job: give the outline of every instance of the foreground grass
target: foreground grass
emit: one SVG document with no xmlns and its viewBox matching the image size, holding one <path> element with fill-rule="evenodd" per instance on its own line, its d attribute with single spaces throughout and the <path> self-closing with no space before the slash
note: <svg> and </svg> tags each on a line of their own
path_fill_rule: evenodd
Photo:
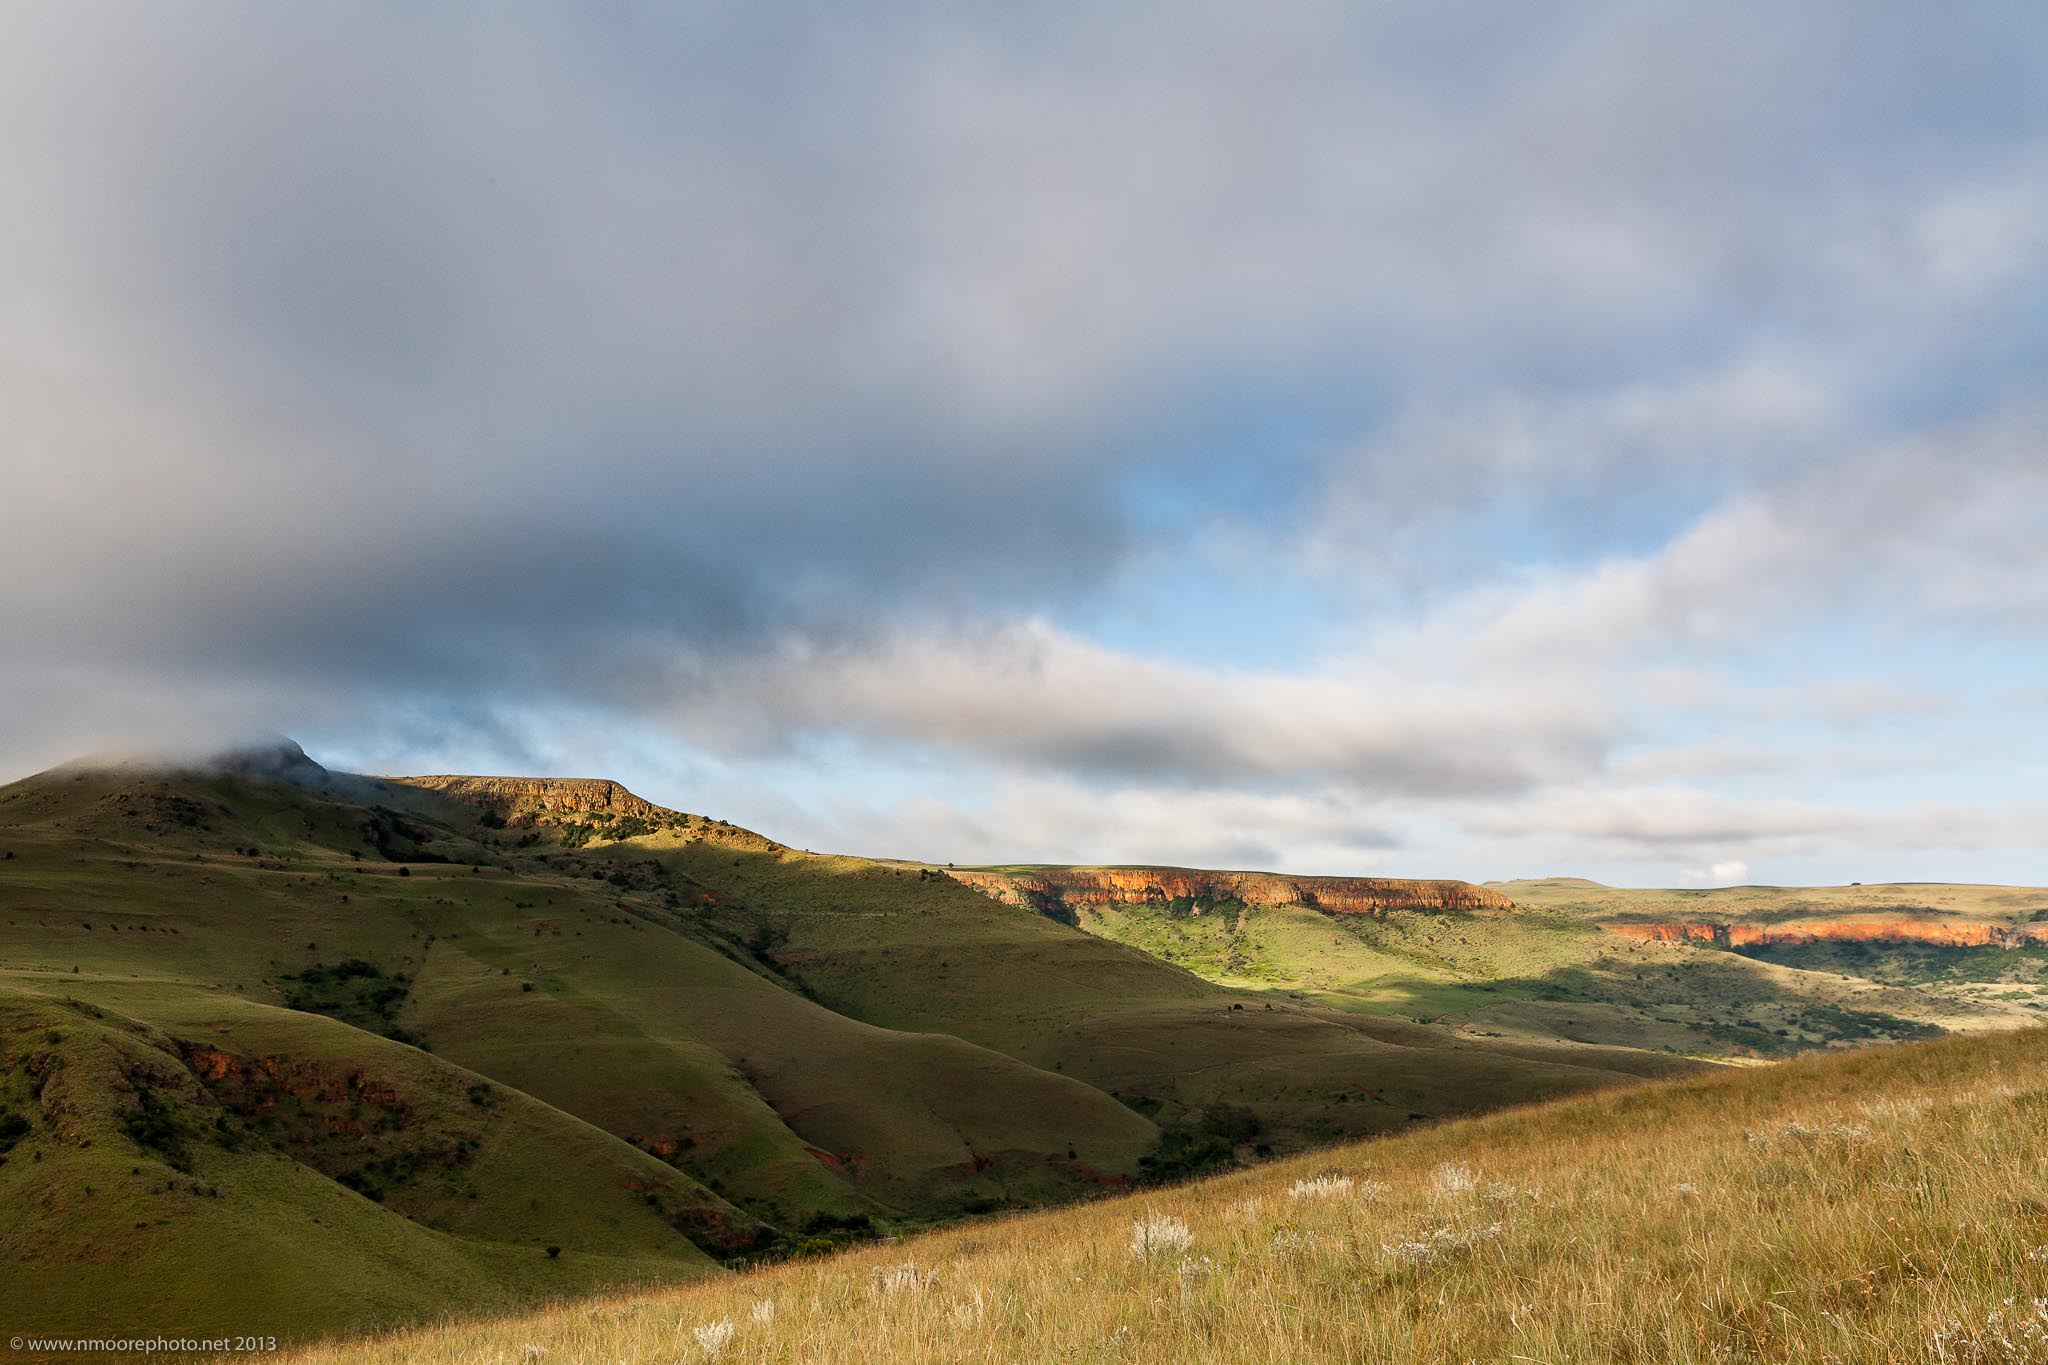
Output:
<svg viewBox="0 0 2048 1365">
<path fill-rule="evenodd" d="M 1332 1151 L 1206 1182 L 955 1230 L 672 1291 L 588 1300 L 541 1312 L 340 1344 L 298 1355 L 299 1362 L 1087 1360 L 1625 1362 L 2042 1362 L 2048 1349 L 2048 1033 L 2030 1031 L 1861 1052 L 1575 1099 Z"/>
</svg>

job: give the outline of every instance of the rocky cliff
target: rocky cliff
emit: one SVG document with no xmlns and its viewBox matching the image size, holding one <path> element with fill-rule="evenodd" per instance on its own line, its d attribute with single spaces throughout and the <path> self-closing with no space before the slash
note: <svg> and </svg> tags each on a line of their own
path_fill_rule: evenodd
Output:
<svg viewBox="0 0 2048 1365">
<path fill-rule="evenodd" d="M 1447 911 L 1512 910 L 1515 904 L 1499 893 L 1464 882 L 1375 878 L 1326 877 L 1166 868 L 1079 867 L 1014 872 L 951 870 L 952 877 L 1004 902 L 1040 911 L 1062 905 L 1071 909 L 1108 906 L 1233 901 L 1257 907 L 1301 906 L 1339 915 L 1382 915 L 1389 910 Z"/>
<path fill-rule="evenodd" d="M 1869 916 L 1846 916 L 1821 919 L 1795 919 L 1766 923 L 1744 922 L 1648 922 L 1608 921 L 1601 926 L 1612 932 L 1637 939 L 1700 943 L 1732 948 L 1766 945 L 1794 945 L 1834 942 L 2016 948 L 2033 944 L 2048 944 L 2048 923 L 2011 923 L 1953 918 L 1912 918 Z"/>
<path fill-rule="evenodd" d="M 607 822 L 639 821 L 650 827 L 689 838 L 760 852 L 784 852 L 784 846 L 755 832 L 708 817 L 684 814 L 645 800 L 613 780 L 589 779 L 434 775 L 390 779 L 494 812 L 510 821 L 526 817 L 544 823 L 593 820 L 603 830 L 620 828 Z"/>
<path fill-rule="evenodd" d="M 395 780 L 439 793 L 465 803 L 496 810 L 508 815 L 540 812 L 555 815 L 602 813 L 646 819 L 665 819 L 677 814 L 635 795 L 619 783 L 604 779 L 580 779 L 438 775 L 400 778 Z"/>
</svg>

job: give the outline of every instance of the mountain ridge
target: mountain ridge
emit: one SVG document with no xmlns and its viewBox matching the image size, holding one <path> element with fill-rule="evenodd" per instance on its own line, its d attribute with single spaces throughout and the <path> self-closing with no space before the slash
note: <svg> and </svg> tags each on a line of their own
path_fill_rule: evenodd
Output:
<svg viewBox="0 0 2048 1365">
<path fill-rule="evenodd" d="M 49 1313 L 23 1329 L 119 1328 L 147 1308 L 165 1328 L 205 1328 L 260 1305 L 292 1336 L 366 1328 L 829 1249 L 976 1214 L 1026 1209 L 1507 1104 L 1624 1084 L 1694 1064 L 1622 1049 L 1497 1043 L 1215 986 L 1155 957 L 1006 906 L 928 866 L 803 852 L 725 822 L 658 807 L 608 779 L 356 777 L 277 745 L 249 760 L 62 767 L 0 788 L 0 1133 L 0 1291 Z M 213 1245 L 237 1224 L 295 1240 L 291 1255 L 256 1262 Z M 291 1298 L 271 1270 L 364 1289 Z M 233 1265 L 246 1294 L 209 1287 L 198 1267 Z"/>
<path fill-rule="evenodd" d="M 1456 880 L 1325 876 L 1246 871 L 1218 871 L 1160 866 L 1073 865 L 1041 868 L 947 868 L 949 876 L 1007 903 L 1048 912 L 1077 906 L 1138 905 L 1184 901 L 1198 914 L 1203 903 L 1232 902 L 1261 907 L 1298 905 L 1332 914 L 1361 914 L 1380 917 L 1392 909 L 1457 912 L 1481 910 L 1513 911 L 1515 902 L 1482 886 Z"/>
</svg>

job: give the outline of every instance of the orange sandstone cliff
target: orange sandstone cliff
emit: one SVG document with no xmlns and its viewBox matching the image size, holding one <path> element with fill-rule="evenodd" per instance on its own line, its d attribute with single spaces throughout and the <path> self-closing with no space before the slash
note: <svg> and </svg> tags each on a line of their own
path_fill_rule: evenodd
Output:
<svg viewBox="0 0 2048 1365">
<path fill-rule="evenodd" d="M 604 779 L 493 777 L 440 775 L 399 778 L 404 784 L 430 790 L 473 805 L 520 813 L 542 811 L 552 814 L 604 813 L 652 818 L 664 817 L 674 813 L 635 795 L 618 783 Z"/>
<path fill-rule="evenodd" d="M 763 851 L 782 851 L 784 846 L 755 832 L 704 817 L 686 815 L 643 799 L 615 781 L 596 779 L 432 775 L 394 778 L 394 782 L 431 791 L 465 804 L 495 811 L 509 818 L 527 816 L 555 819 L 576 816 L 635 818 L 670 828 L 687 828 L 691 837 L 711 839 L 726 845 Z"/>
<path fill-rule="evenodd" d="M 1856 942 L 1898 945 L 1910 943 L 1958 947 L 1994 946 L 2008 949 L 2048 942 L 2048 923 L 2012 923 L 1954 918 L 1905 918 L 1893 916 L 1844 916 L 1821 919 L 1793 919 L 1767 923 L 1661 922 L 1608 921 L 1601 926 L 1612 932 L 1637 939 L 1693 942 L 1733 948 L 1763 945 L 1795 945 L 1828 942 Z"/>
</svg>

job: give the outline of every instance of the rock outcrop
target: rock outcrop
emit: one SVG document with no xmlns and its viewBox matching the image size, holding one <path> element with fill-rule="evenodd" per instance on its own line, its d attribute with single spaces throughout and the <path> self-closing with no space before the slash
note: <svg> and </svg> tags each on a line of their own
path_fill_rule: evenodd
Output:
<svg viewBox="0 0 2048 1365">
<path fill-rule="evenodd" d="M 950 876 L 1003 902 L 1043 912 L 1054 905 L 1072 909 L 1109 906 L 1233 901 L 1256 907 L 1301 906 L 1337 915 L 1383 916 L 1389 909 L 1435 912 L 1515 909 L 1513 902 L 1499 893 L 1462 881 L 1307 876 L 1168 868 L 1076 867 L 1027 871 L 950 870 Z"/>
<path fill-rule="evenodd" d="M 541 812 L 554 815 L 607 814 L 651 819 L 666 818 L 676 813 L 637 796 L 617 782 L 605 779 L 582 779 L 439 775 L 398 778 L 393 780 L 441 794 L 468 804 L 497 810 L 508 815 Z"/>
<path fill-rule="evenodd" d="M 1926 944 L 1936 946 L 2017 948 L 2033 944 L 2048 944 L 2048 923 L 2012 923 L 1954 918 L 1908 918 L 1873 916 L 1846 916 L 1821 919 L 1793 919 L 1766 923 L 1744 922 L 1654 922 L 1606 921 L 1601 927 L 1618 934 L 1644 940 L 1699 943 L 1728 948 L 1826 943 Z"/>
<path fill-rule="evenodd" d="M 619 832 L 646 833 L 658 830 L 690 839 L 752 852 L 783 854 L 786 847 L 756 832 L 709 817 L 678 812 L 643 799 L 613 780 L 593 779 L 433 775 L 388 779 L 495 813 L 507 821 L 545 824 L 586 825 L 604 838 L 628 837 Z"/>
<path fill-rule="evenodd" d="M 273 1055 L 245 1057 L 208 1044 L 180 1040 L 176 1044 L 192 1073 L 229 1108 L 241 1113 L 265 1114 L 286 1102 L 350 1112 L 342 1117 L 322 1112 L 321 1119 L 329 1130 L 372 1131 L 387 1124 L 373 1115 L 363 1116 L 365 1105 L 402 1123 L 413 1111 L 390 1082 L 370 1077 L 359 1068 L 338 1066 L 312 1059 Z"/>
</svg>

